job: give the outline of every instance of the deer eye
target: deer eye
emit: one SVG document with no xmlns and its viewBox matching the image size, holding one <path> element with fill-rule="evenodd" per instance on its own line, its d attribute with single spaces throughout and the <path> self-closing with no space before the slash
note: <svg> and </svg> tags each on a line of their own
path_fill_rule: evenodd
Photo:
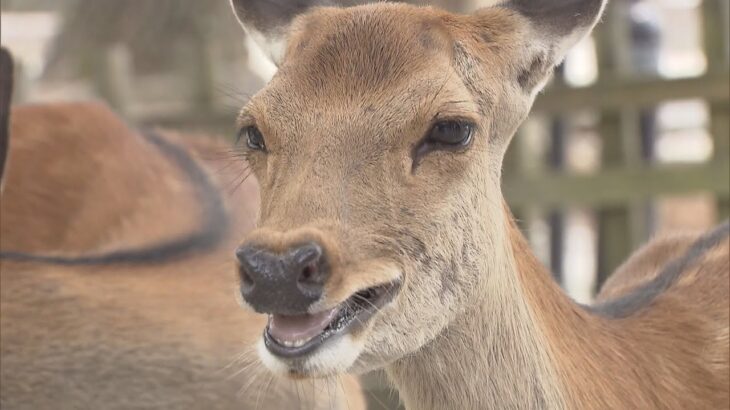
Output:
<svg viewBox="0 0 730 410">
<path fill-rule="evenodd" d="M 429 132 L 426 141 L 433 144 L 437 144 L 455 148 L 468 145 L 471 141 L 473 131 L 473 127 L 470 123 L 452 120 L 436 123 Z"/>
<path fill-rule="evenodd" d="M 249 126 L 241 129 L 238 136 L 238 140 L 245 138 L 247 146 L 253 150 L 262 151 L 266 151 L 265 141 L 263 136 L 259 129 L 255 126 Z"/>
<path fill-rule="evenodd" d="M 433 151 L 443 150 L 446 151 L 459 151 L 463 150 L 469 146 L 473 138 L 474 128 L 473 124 L 465 121 L 453 120 L 439 121 L 431 128 L 423 139 L 414 148 L 412 154 L 413 162 L 412 171 L 414 172 L 424 156 Z"/>
</svg>

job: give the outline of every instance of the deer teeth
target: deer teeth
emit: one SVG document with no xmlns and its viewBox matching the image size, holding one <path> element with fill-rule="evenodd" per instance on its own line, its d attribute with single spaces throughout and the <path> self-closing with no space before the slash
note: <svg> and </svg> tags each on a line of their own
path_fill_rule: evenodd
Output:
<svg viewBox="0 0 730 410">
<path fill-rule="evenodd" d="M 306 344 L 309 340 L 305 340 L 301 339 L 303 340 L 287 341 L 279 341 L 281 344 L 287 347 L 294 348 L 300 347 Z"/>
</svg>

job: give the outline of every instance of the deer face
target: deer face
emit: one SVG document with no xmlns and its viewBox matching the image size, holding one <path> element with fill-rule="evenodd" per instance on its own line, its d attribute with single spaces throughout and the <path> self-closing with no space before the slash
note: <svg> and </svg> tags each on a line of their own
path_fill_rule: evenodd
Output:
<svg viewBox="0 0 730 410">
<path fill-rule="evenodd" d="M 510 137 L 526 115 L 535 95 L 566 48 L 589 30 L 603 6 L 601 1 L 544 1 L 555 6 L 524 6 L 527 1 L 517 1 L 464 17 L 427 8 L 384 3 L 347 8 L 300 8 L 279 10 L 290 19 L 266 19 L 253 1 L 232 1 L 239 17 L 252 34 L 280 47 L 272 53 L 280 68 L 274 79 L 240 112 L 240 146 L 261 186 L 261 207 L 258 228 L 242 241 L 237 253 L 244 305 L 271 316 L 258 349 L 265 364 L 275 372 L 300 376 L 323 376 L 346 371 L 360 372 L 385 365 L 426 345 L 481 295 L 499 296 L 499 282 L 504 279 L 495 250 L 503 245 L 504 214 L 499 184 L 502 159 Z M 267 28 L 261 21 L 275 21 L 279 25 Z"/>
</svg>

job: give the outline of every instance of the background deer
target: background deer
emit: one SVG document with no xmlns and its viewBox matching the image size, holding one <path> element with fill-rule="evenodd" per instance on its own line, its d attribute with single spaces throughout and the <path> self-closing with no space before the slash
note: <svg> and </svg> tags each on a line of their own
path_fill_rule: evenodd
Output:
<svg viewBox="0 0 730 410">
<path fill-rule="evenodd" d="M 604 0 L 514 0 L 467 15 L 450 14 L 436 9 L 381 3 L 348 8 L 312 8 L 333 2 L 275 2 L 232 0 L 233 8 L 246 29 L 265 46 L 280 69 L 271 82 L 240 111 L 241 149 L 260 184 L 261 206 L 257 228 L 244 238 L 237 252 L 243 300 L 250 309 L 270 315 L 258 348 L 261 359 L 274 374 L 312 377 L 385 368 L 409 409 L 562 408 L 585 409 L 667 408 L 723 408 L 728 406 L 728 233 L 727 223 L 708 233 L 658 239 L 630 259 L 604 288 L 595 306 L 580 306 L 566 297 L 532 254 L 504 204 L 500 190 L 501 165 L 507 145 L 557 63 L 570 47 L 590 31 L 603 11 Z"/>
<path fill-rule="evenodd" d="M 364 408 L 362 394 L 353 378 L 297 383 L 272 378 L 259 367 L 249 345 L 259 336 L 265 317 L 239 311 L 232 296 L 235 279 L 229 272 L 234 237 L 250 230 L 257 206 L 256 181 L 243 179 L 242 169 L 219 159 L 231 157 L 227 143 L 213 139 L 160 131 L 137 133 L 101 104 L 91 103 L 28 105 L 9 110 L 11 60 L 3 49 L 0 75 L 2 119 L 10 116 L 10 133 L 3 127 L 0 141 L 11 140 L 8 166 L 0 199 L 0 406 L 4 409 L 88 408 L 99 409 L 199 409 Z"/>
</svg>

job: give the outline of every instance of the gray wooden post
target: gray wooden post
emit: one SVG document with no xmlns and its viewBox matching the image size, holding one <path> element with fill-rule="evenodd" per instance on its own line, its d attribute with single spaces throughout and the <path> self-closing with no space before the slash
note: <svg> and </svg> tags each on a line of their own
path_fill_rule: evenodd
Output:
<svg viewBox="0 0 730 410">
<path fill-rule="evenodd" d="M 631 246 L 630 209 L 626 206 L 605 206 L 597 209 L 598 229 L 598 276 L 596 282 L 597 290 L 617 266 L 630 254 Z M 627 44 L 625 37 L 615 37 L 620 33 L 625 33 L 621 25 L 623 14 L 620 7 L 625 7 L 622 3 L 614 2 L 609 4 L 604 23 L 596 29 L 595 34 L 599 72 L 599 82 L 619 75 L 621 63 L 627 60 L 619 54 Z M 602 111 L 599 129 L 600 136 L 602 143 L 602 168 L 627 166 L 627 149 L 631 148 L 623 141 L 622 116 L 620 110 Z"/>
<path fill-rule="evenodd" d="M 728 6 L 729 0 L 706 0 L 702 3 L 704 36 L 704 51 L 708 60 L 708 73 L 726 73 L 728 68 L 728 59 L 729 49 L 727 36 L 728 30 Z M 719 161 L 727 161 L 730 157 L 730 105 L 726 99 L 725 101 L 710 104 L 710 119 L 709 130 L 713 139 L 714 147 L 714 160 Z M 726 220 L 730 215 L 730 199 L 726 196 L 720 196 L 717 201 L 718 220 Z"/>
<path fill-rule="evenodd" d="M 550 269 L 556 281 L 562 285 L 564 276 L 564 268 L 563 253 L 565 241 L 565 216 L 566 210 L 563 208 L 553 208 L 548 211 L 547 217 L 550 230 Z M 563 171 L 565 166 L 566 147 L 568 135 L 568 118 L 564 115 L 558 115 L 551 119 L 550 142 L 547 161 L 551 171 L 556 172 Z M 562 65 L 556 69 L 554 82 L 557 84 L 564 85 L 564 66 Z"/>
<path fill-rule="evenodd" d="M 129 108 L 133 99 L 134 73 L 131 54 L 128 48 L 122 44 L 115 44 L 107 49 L 106 52 L 98 56 L 90 56 L 92 63 L 95 67 L 94 71 L 94 83 L 97 93 L 107 101 L 115 110 L 123 115 L 129 114 Z"/>
</svg>

